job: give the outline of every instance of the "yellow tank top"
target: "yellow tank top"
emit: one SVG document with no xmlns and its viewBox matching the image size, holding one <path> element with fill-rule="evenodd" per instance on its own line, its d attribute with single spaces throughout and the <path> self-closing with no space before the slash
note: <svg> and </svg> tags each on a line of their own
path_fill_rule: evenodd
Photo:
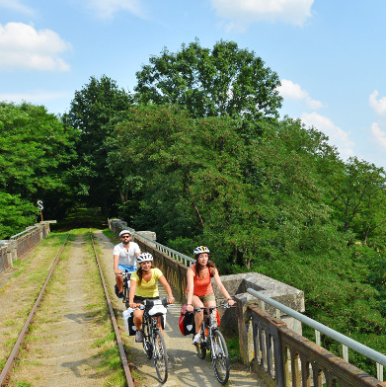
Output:
<svg viewBox="0 0 386 387">
<path fill-rule="evenodd" d="M 159 296 L 158 285 L 158 280 L 163 274 L 161 270 L 157 268 L 151 268 L 152 276 L 151 278 L 147 283 L 143 278 L 140 285 L 138 285 L 139 278 L 136 272 L 132 274 L 130 280 L 135 280 L 137 283 L 137 285 L 135 293 L 136 296 L 145 297 L 157 297 Z"/>
</svg>

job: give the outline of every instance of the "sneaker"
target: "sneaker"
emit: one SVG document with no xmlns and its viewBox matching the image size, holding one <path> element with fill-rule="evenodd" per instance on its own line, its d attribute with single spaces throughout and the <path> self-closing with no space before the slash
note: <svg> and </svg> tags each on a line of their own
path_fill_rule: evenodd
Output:
<svg viewBox="0 0 386 387">
<path fill-rule="evenodd" d="M 193 343 L 194 345 L 198 345 L 200 343 L 201 339 L 201 334 L 199 333 L 195 335 L 193 339 Z"/>
<path fill-rule="evenodd" d="M 143 335 L 142 331 L 138 330 L 136 333 L 135 338 L 135 342 L 143 342 Z"/>
</svg>

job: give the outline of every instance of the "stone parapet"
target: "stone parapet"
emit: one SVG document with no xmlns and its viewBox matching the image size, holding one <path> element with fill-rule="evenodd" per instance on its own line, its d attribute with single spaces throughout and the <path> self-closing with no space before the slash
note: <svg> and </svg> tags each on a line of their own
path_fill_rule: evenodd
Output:
<svg viewBox="0 0 386 387">
<path fill-rule="evenodd" d="M 238 306 L 235 309 L 219 310 L 221 318 L 221 326 L 233 334 L 239 335 L 240 347 L 240 356 L 245 364 L 249 364 L 253 359 L 253 353 L 254 347 L 250 312 L 248 310 L 249 305 L 255 304 L 261 307 L 260 300 L 248 293 L 246 289 L 251 288 L 299 312 L 305 311 L 304 300 L 304 293 L 300 290 L 264 275 L 257 273 L 245 273 L 232 275 L 221 276 L 221 280 L 231 296 L 233 294 Z M 291 329 L 301 335 L 301 325 L 297 323 L 294 319 L 280 312 L 280 317 L 287 325 Z M 263 307 L 267 312 L 273 316 L 277 316 L 275 308 L 267 304 Z M 223 297 L 214 285 L 216 299 L 220 299 Z"/>
</svg>

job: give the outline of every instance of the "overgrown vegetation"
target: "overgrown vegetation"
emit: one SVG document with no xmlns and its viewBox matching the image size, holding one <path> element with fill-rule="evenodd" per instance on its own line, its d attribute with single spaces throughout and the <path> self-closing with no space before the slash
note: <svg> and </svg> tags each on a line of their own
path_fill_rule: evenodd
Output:
<svg viewBox="0 0 386 387">
<path fill-rule="evenodd" d="M 39 197 L 53 204 L 50 210 L 54 216 L 70 211 L 75 204 L 81 207 L 99 206 L 104 215 L 121 217 L 135 229 L 156 231 L 158 241 L 189 255 L 196 244 L 207 244 L 222 274 L 257 271 L 301 289 L 305 292 L 307 315 L 380 351 L 384 351 L 385 324 L 386 232 L 386 176 L 383 168 L 356 158 L 343 161 L 334 147 L 329 145 L 326 136 L 315 128 L 306 128 L 300 120 L 278 118 L 281 100 L 277 93 L 279 78 L 255 53 L 240 49 L 234 42 L 220 42 L 211 49 L 203 48 L 196 42 L 181 47 L 180 52 L 172 53 L 165 50 L 137 73 L 138 84 L 133 95 L 118 88 L 115 82 L 104 75 L 99 81 L 93 77 L 74 98 L 69 113 L 57 121 L 40 107 L 1 105 L 0 130 L 7 140 L 1 148 L 0 171 L 13 166 L 1 178 L 0 202 L 6 203 L 0 213 L 2 238 L 15 233 L 34 217 L 33 203 Z M 17 161 L 24 158 L 21 147 L 11 156 L 11 143 L 19 139 L 30 147 L 28 169 Z M 32 137 L 23 122 L 44 122 L 42 136 Z M 48 132 L 53 134 L 54 143 L 45 143 L 45 153 L 38 152 L 37 137 L 42 144 Z M 28 185 L 20 184 L 22 176 L 28 176 Z"/>
</svg>

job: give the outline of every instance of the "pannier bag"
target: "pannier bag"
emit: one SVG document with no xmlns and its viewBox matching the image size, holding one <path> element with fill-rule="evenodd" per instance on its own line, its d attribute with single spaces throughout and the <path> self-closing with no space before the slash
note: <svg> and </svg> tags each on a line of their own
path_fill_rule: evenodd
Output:
<svg viewBox="0 0 386 387">
<path fill-rule="evenodd" d="M 123 317 L 127 333 L 131 336 L 136 334 L 136 328 L 133 321 L 133 309 L 131 308 L 129 308 L 123 312 Z"/>
<path fill-rule="evenodd" d="M 181 309 L 181 314 L 179 320 L 179 326 L 181 333 L 185 336 L 190 334 L 194 334 L 195 332 L 194 313 L 188 312 L 186 309 L 187 305 L 183 305 Z"/>
</svg>

